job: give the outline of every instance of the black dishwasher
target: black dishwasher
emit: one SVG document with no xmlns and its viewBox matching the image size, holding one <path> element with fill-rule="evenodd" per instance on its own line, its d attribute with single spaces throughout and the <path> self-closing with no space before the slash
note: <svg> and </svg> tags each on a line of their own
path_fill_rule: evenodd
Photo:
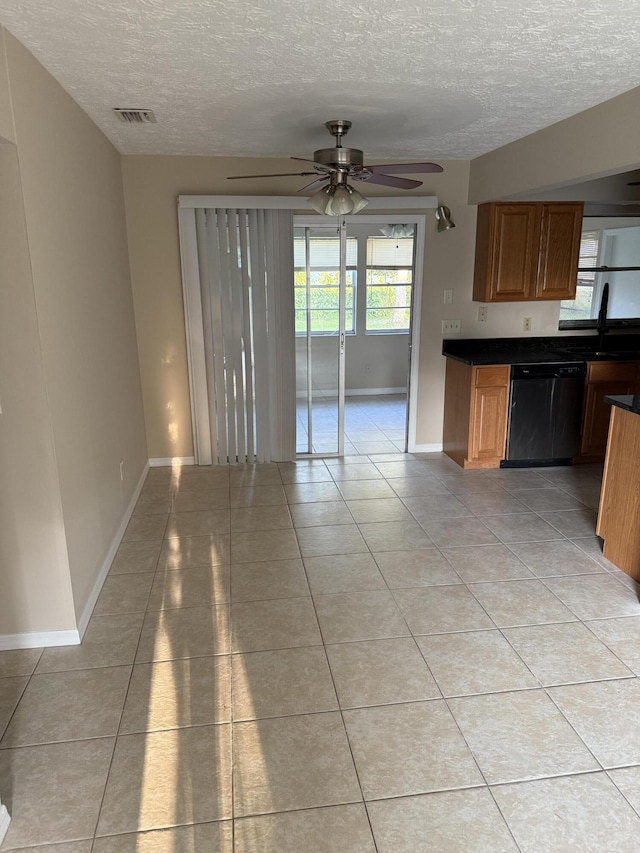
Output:
<svg viewBox="0 0 640 853">
<path fill-rule="evenodd" d="M 571 464 L 579 449 L 586 364 L 582 362 L 566 363 L 513 365 L 511 371 L 509 424 L 506 459 L 501 463 L 501 467 L 526 467 Z"/>
</svg>

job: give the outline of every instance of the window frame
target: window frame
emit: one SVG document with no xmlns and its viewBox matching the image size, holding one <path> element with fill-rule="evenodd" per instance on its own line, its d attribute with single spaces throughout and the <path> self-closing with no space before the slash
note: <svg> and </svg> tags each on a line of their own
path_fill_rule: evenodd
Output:
<svg viewBox="0 0 640 853">
<path fill-rule="evenodd" d="M 365 243 L 364 292 L 364 306 L 363 310 L 364 322 L 364 335 L 410 335 L 411 329 L 415 284 L 416 254 L 416 229 L 414 225 L 414 232 L 411 238 L 412 243 L 411 264 L 407 265 L 399 264 L 382 266 L 368 263 L 368 245 L 370 240 L 393 240 L 397 238 L 374 235 L 369 235 L 364 239 Z M 408 309 L 408 327 L 400 329 L 368 329 L 368 322 L 369 311 L 381 309 L 368 308 L 368 301 L 369 289 L 379 287 L 409 287 L 410 295 L 409 305 L 389 307 L 381 310 L 392 310 L 396 308 Z M 370 270 L 410 270 L 410 282 L 377 284 L 370 284 L 368 280 Z M 407 236 L 399 239 L 408 240 Z"/>
<path fill-rule="evenodd" d="M 358 238 L 347 235 L 347 240 L 352 239 L 356 241 L 356 262 L 346 266 L 347 275 L 353 271 L 353 285 L 347 284 L 346 289 L 347 295 L 351 288 L 353 292 L 352 309 L 352 329 L 345 327 L 345 336 L 356 336 L 357 332 L 358 276 L 358 263 L 357 259 L 358 247 Z M 295 300 L 296 290 L 306 290 L 306 285 L 299 286 L 295 285 L 295 274 L 299 272 L 306 273 L 306 267 L 298 267 L 294 266 L 294 332 L 296 337 L 307 337 L 307 329 L 300 331 L 296 329 L 296 316 L 298 311 L 309 312 L 339 310 L 339 308 L 333 309 L 306 308 L 300 309 L 295 307 Z M 339 327 L 334 330 L 322 331 L 311 330 L 310 335 L 314 337 L 335 337 L 339 335 Z M 309 266 L 310 273 L 339 272 L 339 265 L 334 267 L 324 266 Z M 310 240 L 327 240 L 336 238 L 324 237 L 311 237 Z M 349 311 L 345 310 L 345 324 L 348 316 Z M 316 285 L 310 285 L 311 288 L 323 289 Z M 339 288 L 339 283 L 335 287 Z"/>
<path fill-rule="evenodd" d="M 588 272 L 594 274 L 593 290 L 596 291 L 599 287 L 597 279 L 597 274 L 617 272 L 640 271 L 640 267 L 632 267 L 606 266 L 602 264 L 603 260 L 602 254 L 604 242 L 603 237 L 604 233 L 603 229 L 588 229 L 585 233 L 599 231 L 596 267 L 584 267 L 578 266 L 577 275 L 577 286 L 580 285 L 580 273 Z M 562 319 L 558 316 L 558 331 L 598 329 L 598 324 L 597 316 L 586 319 Z M 607 318 L 607 328 L 640 328 L 640 318 Z M 562 310 L 562 302 L 567 300 L 561 300 L 559 312 Z"/>
</svg>

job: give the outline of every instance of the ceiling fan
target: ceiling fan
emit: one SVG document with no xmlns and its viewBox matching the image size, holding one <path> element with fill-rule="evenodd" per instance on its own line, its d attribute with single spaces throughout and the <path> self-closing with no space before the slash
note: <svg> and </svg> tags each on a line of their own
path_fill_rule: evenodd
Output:
<svg viewBox="0 0 640 853">
<path fill-rule="evenodd" d="M 368 204 L 368 200 L 349 184 L 348 180 L 372 183 L 402 189 L 413 189 L 422 185 L 421 181 L 395 176 L 404 173 L 438 173 L 443 171 L 442 167 L 434 163 L 386 164 L 365 166 L 363 150 L 342 147 L 342 139 L 353 125 L 349 120 L 326 121 L 326 127 L 336 140 L 335 147 L 316 150 L 312 160 L 296 157 L 290 158 L 312 164 L 313 171 L 264 175 L 231 176 L 227 179 L 240 179 L 294 176 L 314 176 L 314 180 L 300 189 L 299 193 L 310 189 L 319 190 L 307 200 L 318 213 L 333 215 L 356 213 Z"/>
</svg>

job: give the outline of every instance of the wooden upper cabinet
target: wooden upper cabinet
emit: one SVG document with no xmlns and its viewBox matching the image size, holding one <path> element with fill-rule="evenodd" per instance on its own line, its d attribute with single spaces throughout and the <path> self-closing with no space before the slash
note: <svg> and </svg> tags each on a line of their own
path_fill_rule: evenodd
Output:
<svg viewBox="0 0 640 853">
<path fill-rule="evenodd" d="M 539 237 L 539 218 L 536 204 L 491 204 L 480 206 L 478 210 L 478 230 L 474 286 L 474 298 L 483 301 L 518 301 L 527 299 L 535 286 Z M 476 294 L 476 288 L 482 295 Z"/>
<path fill-rule="evenodd" d="M 478 212 L 473 300 L 485 302 L 503 302 L 570 299 L 575 297 L 583 208 L 583 203 L 543 202 L 527 202 L 509 203 L 498 202 L 479 205 Z"/>
<path fill-rule="evenodd" d="M 542 205 L 539 261 L 536 288 L 536 298 L 553 300 L 574 299 L 576 294 L 577 279 L 583 212 L 583 204 L 568 204 L 554 203 Z"/>
</svg>

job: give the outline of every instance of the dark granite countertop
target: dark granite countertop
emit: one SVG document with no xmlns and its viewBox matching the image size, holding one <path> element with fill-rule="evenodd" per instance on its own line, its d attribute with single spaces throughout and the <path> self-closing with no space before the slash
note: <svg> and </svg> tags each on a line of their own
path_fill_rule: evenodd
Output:
<svg viewBox="0 0 640 853">
<path fill-rule="evenodd" d="M 609 396 L 605 396 L 603 401 L 612 405 L 640 415 L 640 395 L 613 395 Z"/>
<path fill-rule="evenodd" d="M 640 335 L 608 335 L 605 339 L 604 352 L 596 352 L 597 335 L 587 336 L 561 336 L 516 338 L 474 339 L 448 339 L 443 341 L 442 355 L 472 365 L 508 364 L 560 363 L 594 361 L 640 360 Z"/>
</svg>

